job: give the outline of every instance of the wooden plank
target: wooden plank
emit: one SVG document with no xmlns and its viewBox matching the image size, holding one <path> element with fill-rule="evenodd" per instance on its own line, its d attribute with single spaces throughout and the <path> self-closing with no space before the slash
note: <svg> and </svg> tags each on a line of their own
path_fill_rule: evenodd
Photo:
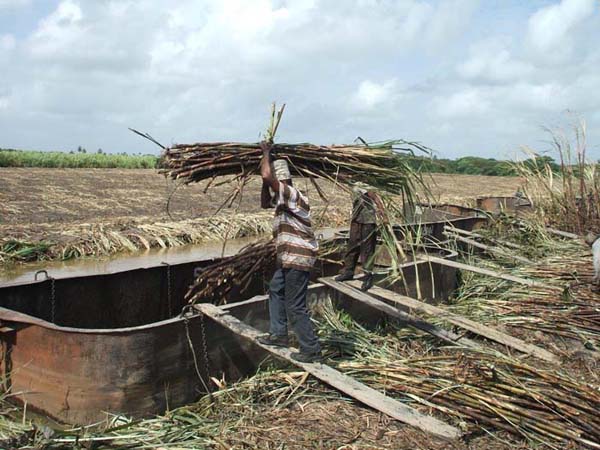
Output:
<svg viewBox="0 0 600 450">
<path fill-rule="evenodd" d="M 454 345 L 458 344 L 473 348 L 481 347 L 475 342 L 469 339 L 460 336 L 450 331 L 446 330 L 431 323 L 400 310 L 395 307 L 374 298 L 368 294 L 352 287 L 345 283 L 335 281 L 333 278 L 319 278 L 320 282 L 340 292 L 372 307 L 392 317 L 400 320 L 408 325 L 428 333 L 438 338 Z"/>
<path fill-rule="evenodd" d="M 552 234 L 559 236 L 576 240 L 580 240 L 582 238 L 579 235 L 572 233 L 547 227 L 546 231 Z"/>
<path fill-rule="evenodd" d="M 375 286 L 368 291 L 376 296 L 410 308 L 412 310 L 422 312 L 436 317 L 475 333 L 524 353 L 549 362 L 558 363 L 559 359 L 554 354 L 539 347 L 485 325 L 479 323 L 436 306 L 428 304 L 412 298 L 395 293 Z M 358 281 L 347 283 L 359 287 Z"/>
<path fill-rule="evenodd" d="M 245 305 L 261 302 L 268 300 L 269 296 L 268 294 L 260 294 L 246 300 L 237 302 L 220 305 L 219 307 L 224 310 L 235 309 Z M 308 295 L 312 292 L 317 291 L 317 293 L 319 289 L 325 287 L 319 283 L 311 283 L 308 288 Z"/>
<path fill-rule="evenodd" d="M 531 287 L 549 287 L 536 281 L 515 276 L 507 274 L 503 274 L 496 271 L 491 270 L 470 265 L 434 256 L 420 256 L 416 258 L 420 261 L 431 262 L 459 269 L 506 280 Z"/>
<path fill-rule="evenodd" d="M 484 236 L 478 233 L 460 229 L 452 226 L 444 226 L 444 231 L 449 231 L 454 233 L 481 239 L 497 244 L 501 245 L 515 249 L 521 249 L 523 246 L 508 241 L 502 240 L 497 239 Z"/>
<path fill-rule="evenodd" d="M 494 254 L 513 259 L 522 263 L 529 264 L 533 264 L 533 261 L 518 255 L 511 254 L 511 253 L 500 248 L 486 245 L 478 242 L 474 240 L 464 237 L 454 233 L 444 232 L 443 234 L 448 237 L 467 244 L 480 249 L 484 251 L 493 255 Z"/>
<path fill-rule="evenodd" d="M 257 295 L 248 299 L 243 301 L 225 304 L 220 306 L 221 309 L 226 310 L 238 308 L 242 306 L 259 302 L 263 302 L 267 300 L 270 296 L 262 294 L 261 295 Z"/>
<path fill-rule="evenodd" d="M 453 440 L 461 436 L 460 430 L 445 423 L 431 416 L 426 415 L 365 385 L 346 375 L 326 365 L 319 363 L 302 363 L 294 360 L 290 356 L 292 349 L 279 347 L 266 346 L 259 343 L 255 340 L 261 333 L 254 328 L 244 323 L 212 304 L 203 303 L 193 306 L 196 310 L 237 334 L 252 341 L 258 346 L 278 357 L 300 367 L 318 379 L 364 404 L 373 408 L 395 419 L 413 426 L 441 438 Z"/>
</svg>

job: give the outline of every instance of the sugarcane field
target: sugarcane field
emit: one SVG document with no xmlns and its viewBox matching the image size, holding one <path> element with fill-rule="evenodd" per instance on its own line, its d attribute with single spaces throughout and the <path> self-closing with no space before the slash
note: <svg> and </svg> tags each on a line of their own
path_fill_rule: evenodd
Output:
<svg viewBox="0 0 600 450">
<path fill-rule="evenodd" d="M 479 2 L 468 0 L 326 1 L 214 0 L 170 2 L 65 0 L 0 0 L 0 350 L 0 449 L 299 450 L 303 449 L 556 450 L 600 449 L 600 96 L 600 6 L 593 0 Z"/>
</svg>

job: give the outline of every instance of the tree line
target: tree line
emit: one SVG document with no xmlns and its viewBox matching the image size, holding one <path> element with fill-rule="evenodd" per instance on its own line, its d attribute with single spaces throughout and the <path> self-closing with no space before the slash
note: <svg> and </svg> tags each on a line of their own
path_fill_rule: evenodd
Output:
<svg viewBox="0 0 600 450">
<path fill-rule="evenodd" d="M 412 169 L 430 173 L 466 174 L 473 175 L 502 176 L 517 176 L 517 171 L 515 167 L 515 162 L 490 158 L 486 158 L 471 156 L 467 156 L 455 159 L 449 159 L 433 157 L 410 156 L 403 157 Z M 541 156 L 528 159 L 519 163 L 524 165 L 532 169 L 542 169 L 547 165 L 555 172 L 560 171 L 560 165 L 556 163 L 552 157 L 548 156 Z"/>
<path fill-rule="evenodd" d="M 0 167 L 35 167 L 58 168 L 157 168 L 159 158 L 153 155 L 131 154 L 124 153 L 112 154 L 104 152 L 100 149 L 94 152 L 89 152 L 81 146 L 74 151 L 68 152 L 53 152 L 31 151 L 8 149 L 0 149 Z M 403 162 L 408 164 L 412 169 L 430 173 L 463 174 L 497 176 L 516 176 L 517 172 L 513 162 L 488 158 L 469 156 L 453 159 L 440 158 L 436 157 L 408 156 L 399 156 Z M 529 159 L 521 163 L 531 168 L 542 168 L 547 164 L 557 173 L 561 168 L 550 156 L 540 156 L 534 159 Z"/>
</svg>

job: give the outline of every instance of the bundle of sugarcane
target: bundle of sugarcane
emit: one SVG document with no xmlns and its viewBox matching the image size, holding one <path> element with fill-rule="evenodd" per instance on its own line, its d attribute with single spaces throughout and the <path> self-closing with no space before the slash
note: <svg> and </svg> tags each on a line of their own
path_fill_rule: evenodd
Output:
<svg viewBox="0 0 600 450">
<path fill-rule="evenodd" d="M 533 293 L 528 289 L 521 287 L 514 287 L 500 297 L 489 298 L 485 300 L 479 298 L 481 312 L 490 319 L 494 318 L 505 326 L 511 327 L 510 333 L 518 336 L 528 332 L 537 340 L 547 341 L 551 336 L 572 339 L 592 348 L 600 348 L 600 327 L 597 294 L 585 299 L 585 293 L 590 291 L 586 289 L 567 291 L 562 295 L 554 291 L 548 291 Z"/>
<path fill-rule="evenodd" d="M 542 285 L 532 288 L 488 277 L 470 273 L 463 273 L 462 279 L 463 283 L 451 307 L 456 313 L 465 314 L 478 321 L 510 327 L 509 333 L 522 338 L 554 346 L 562 345 L 565 352 L 570 353 L 574 350 L 573 340 L 593 349 L 600 348 L 600 316 L 598 312 L 600 297 L 591 288 L 592 270 L 590 258 L 584 256 L 586 250 L 579 246 L 572 245 L 571 254 L 547 258 L 543 264 L 513 270 L 511 274 L 531 279 L 535 279 Z M 473 257 L 470 264 L 498 270 L 503 269 L 491 261 Z M 562 245 L 562 251 L 569 251 L 567 245 Z"/>
<path fill-rule="evenodd" d="M 273 144 L 272 153 L 275 157 L 288 160 L 293 175 L 312 179 L 321 178 L 347 185 L 355 181 L 361 181 L 390 192 L 399 193 L 412 186 L 411 171 L 398 156 L 399 151 L 408 151 L 407 146 L 421 147 L 416 143 L 396 140 L 366 145 L 362 144 L 325 146 L 306 143 L 294 144 Z M 221 176 L 235 175 L 237 180 L 258 174 L 262 152 L 258 143 L 240 143 L 219 142 L 213 143 L 179 144 L 167 149 L 163 154 L 164 173 L 175 179 L 184 179 L 186 183 L 196 182 Z"/>
<path fill-rule="evenodd" d="M 265 141 L 272 143 L 272 157 L 288 160 L 292 175 L 310 179 L 319 194 L 324 197 L 323 192 L 316 183 L 316 179 L 325 179 L 338 183 L 343 187 L 359 181 L 388 192 L 404 195 L 406 200 L 411 201 L 417 186 L 424 186 L 418 173 L 412 169 L 408 161 L 400 156 L 403 153 L 413 154 L 417 151 L 430 154 L 431 150 L 417 142 L 402 140 L 394 140 L 371 143 L 367 143 L 360 138 L 358 144 L 325 146 L 306 143 L 292 144 L 274 144 L 273 142 L 285 104 L 277 113 L 273 104 L 270 124 L 265 136 Z M 207 189 L 217 177 L 230 177 L 229 182 L 237 182 L 238 186 L 232 193 L 228 200 L 232 203 L 237 197 L 242 195 L 244 187 L 252 176 L 260 174 L 260 164 L 262 153 L 259 143 L 215 142 L 211 143 L 177 144 L 163 150 L 160 166 L 162 173 L 174 179 L 180 179 L 187 183 L 210 180 Z M 138 134 L 155 142 L 149 135 L 132 130 Z"/>
<path fill-rule="evenodd" d="M 251 243 L 235 255 L 224 258 L 202 269 L 184 297 L 189 303 L 208 302 L 215 304 L 221 304 L 227 301 L 232 291 L 244 292 L 255 278 L 259 275 L 266 281 L 269 269 L 273 267 L 276 257 L 276 249 L 274 240 Z M 328 257 L 339 251 L 338 244 L 335 240 L 328 240 L 320 243 L 318 255 L 318 260 L 324 262 L 335 262 Z"/>
<path fill-rule="evenodd" d="M 597 390 L 590 386 L 555 372 L 537 369 L 516 359 L 501 359 L 494 355 L 481 352 L 458 354 L 450 354 L 408 359 L 379 360 L 371 358 L 341 364 L 341 368 L 357 373 L 387 393 L 401 395 L 459 419 L 466 419 L 485 428 L 502 429 L 541 443 L 574 441 L 593 448 L 600 448 L 600 395 Z"/>
<path fill-rule="evenodd" d="M 321 308 L 320 336 L 325 348 L 332 346 L 346 356 L 339 361 L 338 368 L 391 396 L 397 395 L 456 418 L 469 428 L 473 426 L 503 430 L 536 442 L 549 444 L 553 448 L 565 448 L 563 443 L 571 441 L 594 448 L 600 448 L 600 392 L 592 385 L 580 380 L 579 372 L 576 378 L 554 370 L 542 369 L 527 364 L 517 358 L 510 357 L 491 350 L 455 348 L 434 349 L 422 344 L 420 349 L 411 344 L 409 356 L 404 339 L 412 344 L 419 340 L 410 330 L 391 327 L 386 335 L 369 331 L 330 306 Z"/>
<path fill-rule="evenodd" d="M 276 250 L 274 240 L 250 244 L 235 255 L 224 258 L 204 268 L 186 293 L 185 298 L 189 303 L 204 302 L 210 302 L 216 304 L 220 304 L 226 301 L 231 291 L 238 288 L 242 292 L 247 289 L 257 273 L 262 273 L 275 262 Z"/>
</svg>

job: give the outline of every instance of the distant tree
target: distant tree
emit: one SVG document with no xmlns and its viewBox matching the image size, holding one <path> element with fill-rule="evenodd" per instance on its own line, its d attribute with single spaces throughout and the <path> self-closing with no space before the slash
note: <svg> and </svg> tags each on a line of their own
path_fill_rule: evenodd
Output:
<svg viewBox="0 0 600 450">
<path fill-rule="evenodd" d="M 103 150 L 100 148 L 98 148 L 97 153 L 98 154 L 103 154 Z"/>
<path fill-rule="evenodd" d="M 523 161 L 523 165 L 531 169 L 536 170 L 543 170 L 548 165 L 552 171 L 556 173 L 560 172 L 560 166 L 552 157 L 548 156 L 542 156 L 536 155 L 536 157 L 528 159 Z"/>
</svg>

